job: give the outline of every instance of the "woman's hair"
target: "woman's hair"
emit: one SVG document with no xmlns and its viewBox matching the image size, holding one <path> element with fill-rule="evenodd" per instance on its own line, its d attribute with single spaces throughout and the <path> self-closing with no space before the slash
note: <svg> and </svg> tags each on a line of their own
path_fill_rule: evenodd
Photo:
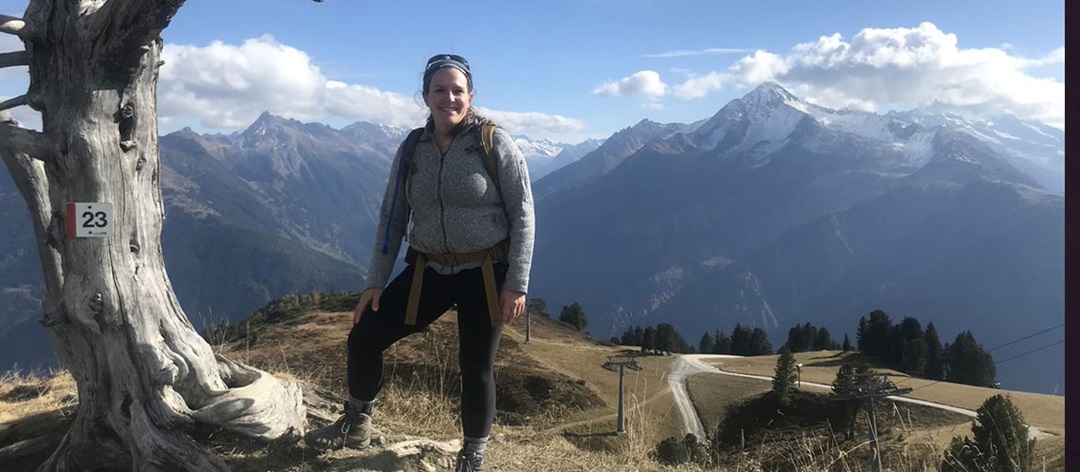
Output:
<svg viewBox="0 0 1080 472">
<path fill-rule="evenodd" d="M 463 73 L 467 79 L 468 91 L 473 93 L 473 82 L 469 65 L 467 60 L 461 56 L 452 54 L 438 54 L 428 59 L 423 78 L 422 93 L 425 98 L 429 91 L 430 82 L 437 71 L 445 68 L 452 67 L 457 69 Z M 461 123 L 455 128 L 459 129 L 472 124 L 481 125 L 488 123 L 495 124 L 494 121 L 478 113 L 470 104 L 465 116 Z M 433 125 L 433 118 L 430 113 L 425 123 L 430 129 Z"/>
</svg>

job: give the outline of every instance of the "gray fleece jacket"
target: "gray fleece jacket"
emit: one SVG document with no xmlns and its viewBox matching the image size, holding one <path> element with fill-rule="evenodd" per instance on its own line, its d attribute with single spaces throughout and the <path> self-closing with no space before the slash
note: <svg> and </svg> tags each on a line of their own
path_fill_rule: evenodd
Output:
<svg viewBox="0 0 1080 472">
<path fill-rule="evenodd" d="M 385 194 L 365 288 L 384 288 L 391 274 L 411 217 L 408 239 L 411 246 L 423 253 L 468 253 L 487 249 L 506 239 L 510 241 L 508 270 L 503 289 L 527 294 L 534 238 L 534 214 L 530 182 L 523 156 L 508 133 L 500 128 L 496 130 L 493 141 L 499 176 L 498 190 L 485 169 L 479 137 L 474 125 L 468 125 L 457 132 L 447 152 L 443 154 L 438 148 L 429 129 L 425 130 L 418 141 L 413 157 L 412 174 L 405 180 L 402 169 L 402 146 L 398 150 L 392 163 L 390 177 Z"/>
</svg>

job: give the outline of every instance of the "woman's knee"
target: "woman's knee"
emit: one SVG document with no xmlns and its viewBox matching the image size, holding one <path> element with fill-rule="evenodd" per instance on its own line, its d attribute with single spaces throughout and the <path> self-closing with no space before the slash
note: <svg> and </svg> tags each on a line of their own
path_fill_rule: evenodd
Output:
<svg viewBox="0 0 1080 472">
<path fill-rule="evenodd" d="M 350 353 L 362 353 L 366 352 L 375 353 L 379 353 L 383 350 L 379 345 L 379 341 L 374 330 L 365 327 L 360 324 L 355 324 L 350 331 L 347 342 Z"/>
<path fill-rule="evenodd" d="M 462 361 L 459 365 L 460 374 L 463 382 L 488 382 L 493 380 L 493 366 L 478 362 L 472 362 Z"/>
</svg>

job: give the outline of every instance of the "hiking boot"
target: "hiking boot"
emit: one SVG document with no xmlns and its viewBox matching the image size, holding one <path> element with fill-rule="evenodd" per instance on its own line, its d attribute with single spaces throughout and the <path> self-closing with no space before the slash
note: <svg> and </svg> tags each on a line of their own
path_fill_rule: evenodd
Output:
<svg viewBox="0 0 1080 472">
<path fill-rule="evenodd" d="M 345 403 L 344 414 L 332 424 L 313 430 L 304 436 L 305 443 L 310 447 L 321 452 L 340 449 L 347 447 L 357 449 L 365 448 L 370 444 L 372 416 Z"/>
<path fill-rule="evenodd" d="M 483 453 L 469 453 L 462 450 L 458 453 L 456 465 L 454 471 L 457 472 L 484 472 L 483 461 Z"/>
</svg>

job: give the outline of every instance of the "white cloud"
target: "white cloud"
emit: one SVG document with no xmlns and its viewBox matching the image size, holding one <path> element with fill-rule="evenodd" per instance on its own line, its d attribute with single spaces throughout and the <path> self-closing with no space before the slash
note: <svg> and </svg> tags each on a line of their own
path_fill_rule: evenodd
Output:
<svg viewBox="0 0 1080 472">
<path fill-rule="evenodd" d="M 322 117 L 327 80 L 304 52 L 279 43 L 271 36 L 265 35 L 259 38 L 247 40 L 238 46 L 216 41 L 205 47 L 166 44 L 163 53 L 164 64 L 160 71 L 159 94 L 159 114 L 167 124 L 170 118 L 181 116 L 197 117 L 208 128 L 236 128 L 248 125 L 263 111 L 301 120 L 313 120 Z"/>
<path fill-rule="evenodd" d="M 693 77 L 673 88 L 673 93 L 680 98 L 698 98 L 728 86 L 751 86 L 766 81 L 776 81 L 803 92 L 804 96 L 824 106 L 876 110 L 886 107 L 940 106 L 975 115 L 1008 113 L 1049 122 L 1064 122 L 1064 83 L 1055 79 L 1035 77 L 1027 71 L 1031 68 L 1064 63 L 1064 48 L 1059 48 L 1042 57 L 1026 58 L 1014 55 L 1002 48 L 960 48 L 957 36 L 940 30 L 936 25 L 926 22 L 914 28 L 863 29 L 847 42 L 839 33 L 796 45 L 784 56 L 760 50 L 739 60 L 724 70 Z"/>
<path fill-rule="evenodd" d="M 570 135 L 581 132 L 585 128 L 585 124 L 579 120 L 559 115 L 553 115 L 536 112 L 516 112 L 492 110 L 477 106 L 477 111 L 493 120 L 512 134 L 522 134 L 534 138 L 540 138 L 554 136 Z"/>
<path fill-rule="evenodd" d="M 674 94 L 678 97 L 686 99 L 705 97 L 710 92 L 720 90 L 728 84 L 737 85 L 752 85 L 767 81 L 774 80 L 777 76 L 786 72 L 788 68 L 783 58 L 772 53 L 762 50 L 758 50 L 752 55 L 744 57 L 735 63 L 725 72 L 712 72 L 703 76 L 695 76 L 674 87 Z"/>
<path fill-rule="evenodd" d="M 331 114 L 354 120 L 375 121 L 386 124 L 398 126 L 413 126 L 422 122 L 427 112 L 417 101 L 399 94 L 384 91 L 371 87 L 360 85 L 352 85 L 336 81 L 328 81 L 326 87 L 326 111 Z"/>
<path fill-rule="evenodd" d="M 600 96 L 611 96 L 615 97 L 630 96 L 636 96 L 654 99 L 663 97 L 667 92 L 667 85 L 661 79 L 659 73 L 651 70 L 641 70 L 629 76 L 615 81 L 609 81 L 595 88 L 593 93 Z"/>
<path fill-rule="evenodd" d="M 1064 64 L 1065 62 L 1065 47 L 1059 47 L 1050 53 L 1040 58 L 1028 61 L 1028 67 L 1037 67 L 1049 65 Z"/>
<path fill-rule="evenodd" d="M 678 97 L 686 99 L 705 97 L 710 92 L 722 89 L 728 79 L 729 75 L 717 72 L 713 72 L 703 76 L 694 76 L 679 85 L 674 87 L 674 94 Z"/>
<path fill-rule="evenodd" d="M 351 84 L 328 79 L 305 52 L 280 43 L 267 34 L 235 46 L 216 41 L 204 47 L 169 44 L 165 47 L 159 85 L 159 117 L 162 124 L 196 120 L 209 129 L 232 130 L 247 127 L 263 111 L 304 121 L 319 121 L 334 117 L 408 127 L 421 125 L 427 115 L 427 109 L 414 97 L 359 84 Z M 563 116 L 532 112 L 486 111 L 490 116 L 508 129 L 540 138 L 555 134 L 569 134 L 581 131 L 585 127 L 581 121 Z"/>
</svg>

